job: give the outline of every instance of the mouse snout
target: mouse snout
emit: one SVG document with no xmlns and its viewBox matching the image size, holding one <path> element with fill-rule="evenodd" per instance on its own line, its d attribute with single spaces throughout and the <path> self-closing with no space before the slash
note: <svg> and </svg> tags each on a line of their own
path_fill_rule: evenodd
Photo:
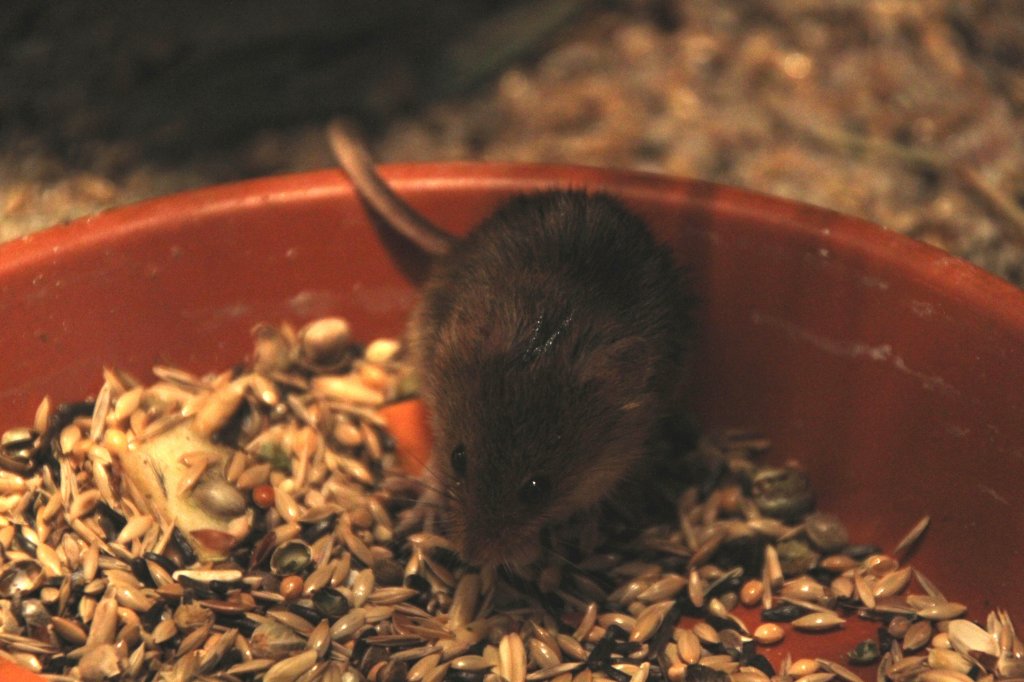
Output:
<svg viewBox="0 0 1024 682">
<path fill-rule="evenodd" d="M 537 560 L 540 555 L 540 538 L 539 531 L 533 529 L 518 527 L 481 519 L 467 520 L 464 533 L 459 542 L 460 552 L 464 561 L 472 565 L 483 567 L 503 564 L 511 566 L 525 566 Z"/>
</svg>

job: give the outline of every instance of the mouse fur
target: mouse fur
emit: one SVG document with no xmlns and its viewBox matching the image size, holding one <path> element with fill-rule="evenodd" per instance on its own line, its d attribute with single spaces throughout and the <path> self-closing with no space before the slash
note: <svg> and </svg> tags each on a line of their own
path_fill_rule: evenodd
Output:
<svg viewBox="0 0 1024 682">
<path fill-rule="evenodd" d="M 667 249 L 655 242 L 643 222 L 610 195 L 573 190 L 515 196 L 435 263 L 406 333 L 412 360 L 419 373 L 435 439 L 431 468 L 448 498 L 448 529 L 468 563 L 523 565 L 537 558 L 543 528 L 595 507 L 628 478 L 637 474 L 664 420 L 670 415 L 683 358 L 687 307 L 679 273 Z"/>
</svg>

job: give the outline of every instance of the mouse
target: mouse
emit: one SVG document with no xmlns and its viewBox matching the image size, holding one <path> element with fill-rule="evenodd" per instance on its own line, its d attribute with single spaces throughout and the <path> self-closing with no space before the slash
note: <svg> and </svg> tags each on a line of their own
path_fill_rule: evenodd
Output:
<svg viewBox="0 0 1024 682">
<path fill-rule="evenodd" d="M 611 194 L 576 188 L 557 188 L 512 196 L 464 237 L 458 240 L 413 211 L 383 182 L 359 136 L 337 121 L 328 127 L 328 139 L 339 164 L 370 208 L 432 259 L 430 271 L 407 323 L 404 341 L 428 411 L 434 443 L 427 471 L 434 480 L 428 485 L 441 499 L 445 529 L 468 565 L 526 567 L 541 557 L 543 532 L 557 524 L 592 512 L 626 483 L 639 478 L 661 433 L 662 424 L 674 415 L 690 334 L 690 298 L 670 250 L 656 241 L 645 222 Z"/>
</svg>

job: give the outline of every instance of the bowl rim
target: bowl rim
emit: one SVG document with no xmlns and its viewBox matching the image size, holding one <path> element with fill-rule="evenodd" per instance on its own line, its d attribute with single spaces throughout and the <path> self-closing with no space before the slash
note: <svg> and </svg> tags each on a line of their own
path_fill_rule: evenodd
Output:
<svg viewBox="0 0 1024 682">
<path fill-rule="evenodd" d="M 1024 344 L 1024 291 L 963 259 L 870 222 L 805 203 L 720 184 L 653 173 L 570 165 L 457 162 L 382 166 L 381 174 L 399 194 L 417 199 L 449 191 L 465 194 L 479 191 L 498 197 L 508 192 L 538 190 L 563 185 L 613 192 L 630 204 L 665 198 L 666 206 L 682 201 L 707 211 L 713 222 L 716 216 L 795 236 L 800 245 L 827 246 L 870 265 L 872 270 L 894 272 L 944 297 L 971 307 L 993 327 Z M 188 229 L 194 219 L 234 215 L 272 206 L 285 207 L 308 200 L 351 198 L 355 190 L 339 170 L 331 169 L 265 177 L 204 187 L 125 205 L 52 227 L 0 245 L 0 292 L 8 277 L 29 275 L 56 267 L 63 257 L 116 248 L 121 240 Z"/>
<path fill-rule="evenodd" d="M 866 220 L 810 204 L 729 185 L 653 172 L 581 165 L 461 161 L 380 165 L 380 173 L 399 195 L 435 194 L 442 191 L 514 193 L 564 186 L 606 191 L 640 203 L 662 194 L 681 197 L 709 215 L 760 223 L 835 245 L 884 269 L 900 271 L 929 289 L 963 301 L 1000 326 L 1024 337 L 1024 290 L 958 256 Z M 119 239 L 153 230 L 180 229 L 180 221 L 167 221 L 167 212 L 193 217 L 227 214 L 274 204 L 283 205 L 308 199 L 341 196 L 355 191 L 341 170 L 333 168 L 274 175 L 201 187 L 125 204 L 46 228 L 0 244 L 0 281 L 14 274 L 55 266 L 63 254 L 116 245 Z"/>
</svg>

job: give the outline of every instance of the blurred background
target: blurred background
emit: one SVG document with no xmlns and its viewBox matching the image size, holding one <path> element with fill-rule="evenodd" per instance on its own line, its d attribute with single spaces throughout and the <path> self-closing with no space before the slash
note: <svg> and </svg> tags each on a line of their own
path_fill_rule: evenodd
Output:
<svg viewBox="0 0 1024 682">
<path fill-rule="evenodd" d="M 339 113 L 358 119 L 380 161 L 487 160 L 572 163 L 639 169 L 706 179 L 809 202 L 865 218 L 946 249 L 1018 284 L 1024 283 L 1024 8 L 1022 0 L 311 0 L 194 0 L 85 3 L 74 0 L 4 0 L 0 9 L 0 241 L 109 207 L 203 185 L 332 165 L 323 136 L 323 123 Z"/>
</svg>

